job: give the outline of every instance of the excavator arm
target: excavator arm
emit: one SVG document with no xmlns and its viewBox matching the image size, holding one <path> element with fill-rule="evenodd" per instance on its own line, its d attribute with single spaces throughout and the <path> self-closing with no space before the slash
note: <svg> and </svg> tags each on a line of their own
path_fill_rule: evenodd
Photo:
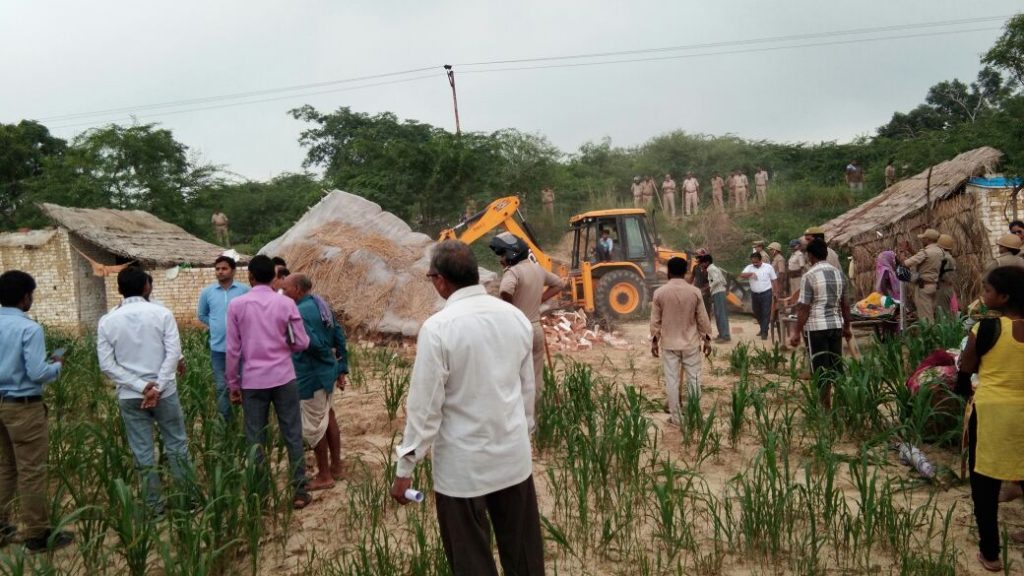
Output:
<svg viewBox="0 0 1024 576">
<path fill-rule="evenodd" d="M 439 236 L 440 241 L 451 239 L 456 239 L 468 244 L 472 243 L 496 229 L 503 229 L 525 241 L 537 261 L 545 270 L 552 271 L 553 264 L 551 258 L 541 250 L 527 224 L 519 212 L 520 200 L 515 195 L 495 200 L 481 211 L 451 228 L 442 231 Z"/>
</svg>

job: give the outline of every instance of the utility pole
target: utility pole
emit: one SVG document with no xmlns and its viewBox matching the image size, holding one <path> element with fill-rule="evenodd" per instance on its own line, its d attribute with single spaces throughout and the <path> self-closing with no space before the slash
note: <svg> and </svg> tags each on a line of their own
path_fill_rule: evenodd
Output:
<svg viewBox="0 0 1024 576">
<path fill-rule="evenodd" d="M 461 134 L 461 129 L 458 108 L 454 72 L 453 65 L 444 65 L 452 92 L 454 109 L 456 128 L 456 133 L 459 137 Z"/>
</svg>

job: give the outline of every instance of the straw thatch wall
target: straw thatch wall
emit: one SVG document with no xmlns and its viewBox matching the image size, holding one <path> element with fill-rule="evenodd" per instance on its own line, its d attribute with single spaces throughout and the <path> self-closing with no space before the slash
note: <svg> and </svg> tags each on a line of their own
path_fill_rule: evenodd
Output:
<svg viewBox="0 0 1024 576">
<path fill-rule="evenodd" d="M 70 208 L 44 202 L 40 207 L 49 218 L 75 235 L 114 255 L 130 260 L 135 260 L 148 267 L 167 267 L 183 264 L 195 266 L 211 266 L 224 249 L 194 236 L 177 226 L 164 221 L 144 211 L 126 211 L 110 209 L 94 209 Z"/>
<path fill-rule="evenodd" d="M 878 254 L 886 250 L 893 250 L 905 239 L 914 251 L 922 248 L 922 242 L 916 236 L 928 228 L 934 228 L 953 237 L 956 242 L 956 249 L 952 252 L 957 262 L 957 296 L 961 302 L 973 300 L 980 292 L 980 281 L 985 268 L 991 260 L 988 232 L 978 213 L 979 200 L 975 195 L 961 192 L 935 204 L 930 211 L 923 208 L 911 216 L 859 236 L 848 245 L 854 260 L 855 273 L 852 281 L 859 297 L 872 292 L 875 279 L 875 260 Z"/>
</svg>

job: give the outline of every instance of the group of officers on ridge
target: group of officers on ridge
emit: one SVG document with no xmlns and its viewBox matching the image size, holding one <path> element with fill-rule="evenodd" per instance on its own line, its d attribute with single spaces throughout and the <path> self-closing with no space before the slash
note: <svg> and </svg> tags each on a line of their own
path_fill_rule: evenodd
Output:
<svg viewBox="0 0 1024 576">
<path fill-rule="evenodd" d="M 698 215 L 701 203 L 701 183 L 691 170 L 686 174 L 679 188 L 671 174 L 666 173 L 659 189 L 652 176 L 634 176 L 630 190 L 635 207 L 646 208 L 657 198 L 664 213 L 671 218 L 676 218 L 676 197 L 678 192 L 681 196 L 684 216 Z M 748 196 L 750 181 L 744 172 L 736 169 L 723 179 L 718 172 L 714 172 L 710 180 L 712 204 L 715 209 L 722 211 L 728 206 L 732 206 L 737 210 L 746 210 L 748 205 Z M 760 165 L 754 175 L 754 185 L 758 202 L 764 204 L 766 200 L 770 174 Z M 728 198 L 723 195 L 726 188 L 729 193 Z"/>
</svg>

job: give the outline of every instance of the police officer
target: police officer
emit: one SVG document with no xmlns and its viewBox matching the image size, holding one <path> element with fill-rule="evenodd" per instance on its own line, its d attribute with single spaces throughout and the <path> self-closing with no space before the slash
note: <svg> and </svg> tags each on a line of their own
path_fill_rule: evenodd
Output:
<svg viewBox="0 0 1024 576">
<path fill-rule="evenodd" d="M 916 289 L 914 293 L 914 301 L 917 312 L 918 319 L 932 322 L 935 318 L 936 294 L 938 286 L 938 280 L 944 253 L 937 243 L 941 234 L 937 230 L 929 228 L 917 237 L 924 242 L 925 246 L 910 258 L 905 259 L 902 263 L 914 273 L 913 277 L 916 281 Z"/>
</svg>

